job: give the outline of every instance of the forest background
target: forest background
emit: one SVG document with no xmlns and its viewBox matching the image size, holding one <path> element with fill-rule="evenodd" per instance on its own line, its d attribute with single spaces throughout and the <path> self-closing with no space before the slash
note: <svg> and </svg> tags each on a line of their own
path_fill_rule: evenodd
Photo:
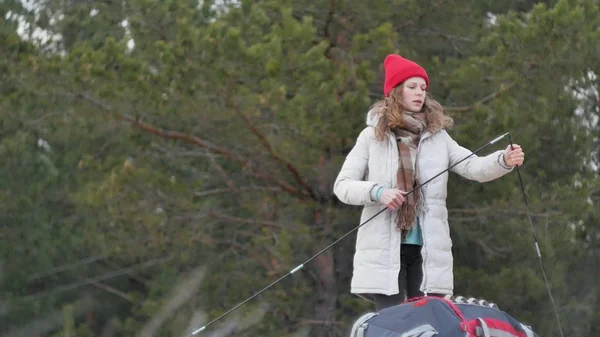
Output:
<svg viewBox="0 0 600 337">
<path fill-rule="evenodd" d="M 599 172 L 600 2 L 591 0 L 530 1 L 526 0 L 312 0 L 216 1 L 168 0 L 88 1 L 76 0 L 4 0 L 0 2 L 0 226 L 0 336 L 184 336 L 269 284 L 359 224 L 360 208 L 341 204 L 332 193 L 334 179 L 364 124 L 369 106 L 382 97 L 383 57 L 396 52 L 423 65 L 431 76 L 431 91 L 456 121 L 450 135 L 472 151 L 507 131 L 528 155 L 521 172 L 549 282 L 566 336 L 600 336 L 600 245 Z M 559 336 L 557 321 L 544 283 L 516 171 L 496 181 L 482 185 L 451 174 L 448 201 L 455 266 L 456 294 L 491 300 L 544 337 Z M 349 293 L 355 235 L 351 235 L 294 274 L 203 332 L 207 336 L 346 336 L 354 320 L 373 306 Z M 482 152 L 482 156 L 509 145 L 506 139 Z"/>
</svg>

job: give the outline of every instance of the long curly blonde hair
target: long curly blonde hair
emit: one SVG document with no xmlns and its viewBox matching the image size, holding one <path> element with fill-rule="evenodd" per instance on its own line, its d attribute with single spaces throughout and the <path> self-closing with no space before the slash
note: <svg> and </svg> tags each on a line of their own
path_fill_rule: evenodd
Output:
<svg viewBox="0 0 600 337">
<path fill-rule="evenodd" d="M 389 93 L 388 97 L 377 102 L 371 107 L 372 113 L 378 114 L 378 122 L 376 128 L 376 138 L 381 141 L 390 133 L 392 128 L 398 127 L 402 128 L 404 125 L 402 113 L 406 110 L 402 97 L 402 93 L 404 82 L 396 87 Z M 431 94 L 427 91 L 425 100 L 421 111 L 426 114 L 426 118 L 427 130 L 433 134 L 443 129 L 450 128 L 453 126 L 454 122 L 452 118 L 445 114 L 443 106 L 433 98 Z"/>
</svg>

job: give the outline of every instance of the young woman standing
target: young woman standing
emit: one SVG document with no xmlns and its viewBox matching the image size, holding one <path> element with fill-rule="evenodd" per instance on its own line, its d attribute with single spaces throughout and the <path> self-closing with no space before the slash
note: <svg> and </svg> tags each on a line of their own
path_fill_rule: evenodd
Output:
<svg viewBox="0 0 600 337">
<path fill-rule="evenodd" d="M 384 99 L 376 103 L 367 114 L 367 124 L 358 137 L 355 145 L 345 160 L 334 185 L 334 193 L 343 203 L 363 206 L 361 223 L 386 207 L 386 211 L 358 230 L 350 292 L 373 298 L 377 310 L 401 303 L 406 299 L 424 295 L 442 296 L 453 293 L 453 260 L 446 204 L 448 173 L 443 174 L 409 195 L 405 193 L 469 155 L 471 151 L 457 144 L 445 130 L 453 125 L 453 120 L 445 114 L 441 105 L 428 94 L 429 76 L 419 64 L 392 53 L 384 61 L 385 74 Z M 524 153 L 519 145 L 514 144 L 514 150 L 509 147 L 482 157 L 472 156 L 450 170 L 468 179 L 484 182 L 496 179 L 510 172 L 513 167 L 524 163 Z"/>
</svg>

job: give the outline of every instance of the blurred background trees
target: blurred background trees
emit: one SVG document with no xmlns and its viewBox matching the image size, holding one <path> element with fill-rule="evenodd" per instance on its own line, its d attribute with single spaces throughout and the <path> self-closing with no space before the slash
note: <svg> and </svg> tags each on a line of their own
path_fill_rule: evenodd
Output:
<svg viewBox="0 0 600 337">
<path fill-rule="evenodd" d="M 521 170 L 536 233 L 566 336 L 598 336 L 600 259 L 598 156 L 598 117 L 600 113 L 600 12 L 597 0 L 530 1 L 321 1 L 231 1 L 135 0 L 125 1 L 11 0 L 0 2 L 3 24 L 0 33 L 0 225 L 0 302 L 1 336 L 184 336 L 248 297 L 358 225 L 360 208 L 341 204 L 331 192 L 335 176 L 363 125 L 369 106 L 382 97 L 382 59 L 389 53 L 397 53 L 423 64 L 432 78 L 431 91 L 457 123 L 450 133 L 462 145 L 474 150 L 507 130 L 528 155 Z M 545 337 L 558 335 L 556 320 L 545 288 L 516 172 L 491 183 L 481 184 L 452 175 L 448 202 L 455 257 L 456 294 L 489 299 Z M 213 336 L 345 336 L 357 316 L 373 307 L 349 292 L 354 239 L 353 235 L 204 333 Z"/>
</svg>

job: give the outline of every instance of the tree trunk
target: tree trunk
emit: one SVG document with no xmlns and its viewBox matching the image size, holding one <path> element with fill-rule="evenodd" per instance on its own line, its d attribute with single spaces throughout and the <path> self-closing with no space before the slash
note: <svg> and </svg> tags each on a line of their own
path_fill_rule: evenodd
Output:
<svg viewBox="0 0 600 337">
<path fill-rule="evenodd" d="M 315 267 L 318 280 L 318 301 L 315 310 L 315 319 L 323 323 L 314 326 L 311 336 L 322 337 L 336 336 L 333 323 L 335 319 L 335 313 L 337 298 L 337 292 L 335 279 L 334 252 L 333 248 L 323 253 L 315 259 Z M 313 211 L 314 228 L 319 228 L 326 238 L 329 237 L 333 230 L 331 221 L 327 218 L 327 214 L 324 210 L 325 205 Z M 330 160 L 329 151 L 325 150 L 320 159 L 319 166 L 319 191 L 321 195 L 327 195 L 330 183 L 327 178 L 327 164 Z"/>
</svg>

